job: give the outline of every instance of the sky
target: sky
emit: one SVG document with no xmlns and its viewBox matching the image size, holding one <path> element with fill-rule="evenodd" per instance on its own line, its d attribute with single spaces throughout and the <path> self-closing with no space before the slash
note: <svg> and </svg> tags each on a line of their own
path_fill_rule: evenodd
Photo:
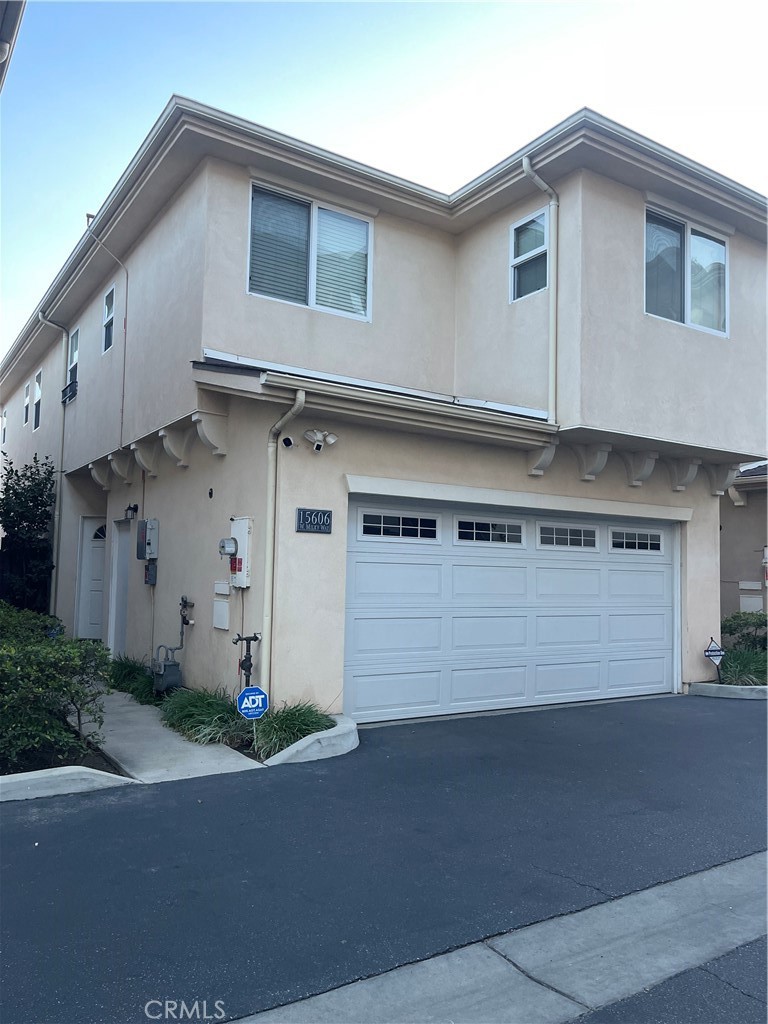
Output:
<svg viewBox="0 0 768 1024">
<path fill-rule="evenodd" d="M 0 101 L 0 358 L 12 344 L 85 229 L 85 214 L 96 213 L 174 92 L 436 189 L 450 193 L 585 105 L 755 190 L 767 192 L 766 14 L 762 5 L 734 0 L 726 5 L 698 2 L 442 3 L 78 2 L 29 0 Z"/>
</svg>

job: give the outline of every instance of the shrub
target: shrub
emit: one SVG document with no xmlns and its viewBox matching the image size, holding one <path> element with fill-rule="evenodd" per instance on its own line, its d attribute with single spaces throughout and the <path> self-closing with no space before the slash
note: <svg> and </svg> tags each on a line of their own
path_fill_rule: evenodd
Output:
<svg viewBox="0 0 768 1024">
<path fill-rule="evenodd" d="M 256 723 L 254 744 L 255 752 L 260 759 L 265 760 L 301 739 L 316 732 L 325 730 L 336 725 L 335 720 L 311 703 L 300 702 L 292 705 L 284 704 L 281 708 L 269 711 Z"/>
<path fill-rule="evenodd" d="M 768 658 L 766 651 L 746 648 L 735 648 L 727 651 L 720 665 L 720 675 L 722 682 L 734 685 L 745 685 L 749 686 L 766 685 Z"/>
<path fill-rule="evenodd" d="M 191 690 L 180 688 L 170 693 L 162 703 L 161 712 L 164 723 L 192 741 L 199 743 L 221 743 L 253 753 L 261 760 L 265 760 L 306 736 L 333 727 L 336 723 L 332 717 L 323 713 L 314 705 L 304 702 L 291 705 L 285 704 L 279 709 L 269 711 L 259 720 L 249 721 L 239 714 L 235 700 L 226 690 Z"/>
<path fill-rule="evenodd" d="M 64 633 L 64 627 L 59 619 L 32 611 L 19 609 L 7 602 L 0 600 L 0 642 L 3 646 L 12 641 L 26 643 L 38 639 L 51 638 Z"/>
<path fill-rule="evenodd" d="M 103 708 L 101 700 L 108 674 L 109 652 L 98 642 L 72 640 L 58 634 L 52 637 L 33 636 L 28 641 L 3 636 L 0 646 L 0 756 L 6 766 L 15 767 L 43 749 L 50 751 L 53 761 L 87 752 L 87 743 L 73 732 L 68 722 L 69 715 L 76 717 L 79 728 L 85 715 L 99 727 L 103 724 Z"/>
<path fill-rule="evenodd" d="M 139 704 L 160 706 L 163 699 L 154 692 L 154 680 L 145 663 L 136 659 L 121 655 L 113 659 L 110 668 L 110 685 L 113 689 L 130 694 Z"/>
<path fill-rule="evenodd" d="M 16 606 L 42 612 L 47 606 L 51 573 L 53 568 L 51 537 L 52 521 L 55 498 L 54 465 L 48 456 L 41 461 L 35 453 L 32 462 L 16 470 L 12 461 L 5 456 L 5 464 L 0 471 L 0 524 L 5 534 L 2 551 L 4 591 Z"/>
<path fill-rule="evenodd" d="M 222 743 L 235 747 L 245 747 L 253 743 L 253 725 L 240 715 L 233 697 L 223 689 L 211 691 L 179 688 L 170 692 L 162 703 L 161 712 L 164 723 L 192 741 L 203 744 L 210 743 Z"/>
<path fill-rule="evenodd" d="M 731 640 L 729 644 L 731 648 L 762 651 L 766 651 L 766 615 L 761 612 L 738 612 L 724 619 L 721 624 L 721 634 Z"/>
</svg>

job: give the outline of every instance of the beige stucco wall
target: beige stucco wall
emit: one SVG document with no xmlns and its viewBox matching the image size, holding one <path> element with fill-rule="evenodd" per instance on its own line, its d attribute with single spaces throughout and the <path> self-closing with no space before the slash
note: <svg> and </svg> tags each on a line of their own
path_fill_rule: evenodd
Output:
<svg viewBox="0 0 768 1024">
<path fill-rule="evenodd" d="M 113 481 L 107 500 L 108 545 L 106 562 L 111 569 L 112 522 L 122 519 L 127 504 L 139 504 L 138 518 L 158 518 L 159 522 L 158 584 L 153 588 L 143 583 L 144 563 L 135 557 L 136 520 L 130 526 L 131 550 L 127 582 L 128 602 L 126 649 L 131 656 L 149 660 L 158 644 L 179 645 L 179 601 L 182 593 L 194 602 L 195 625 L 186 631 L 185 649 L 179 656 L 186 684 L 198 687 L 225 686 L 237 690 L 237 651 L 230 641 L 237 631 L 250 633 L 261 629 L 264 534 L 264 483 L 267 428 L 280 412 L 277 408 L 233 398 L 229 412 L 228 455 L 215 456 L 197 440 L 192 448 L 189 468 L 179 468 L 165 455 L 159 461 L 157 478 L 136 472 L 131 485 Z M 230 592 L 230 632 L 212 629 L 214 581 L 229 581 L 229 563 L 218 556 L 218 539 L 230 535 L 230 516 L 252 516 L 251 563 L 253 586 L 243 591 Z M 107 640 L 108 619 L 105 612 L 103 639 Z M 68 532 L 71 559 L 71 546 L 75 532 L 73 528 Z"/>
<path fill-rule="evenodd" d="M 702 654 L 711 634 L 717 636 L 720 618 L 717 546 L 719 521 L 717 499 L 711 496 L 706 480 L 699 478 L 684 492 L 672 492 L 664 469 L 658 468 L 641 489 L 628 487 L 623 464 L 613 454 L 598 480 L 590 483 L 579 480 L 575 455 L 564 447 L 541 479 L 527 476 L 524 454 L 494 446 L 484 446 L 400 433 L 388 435 L 385 443 L 379 430 L 315 417 L 302 417 L 301 426 L 315 426 L 336 431 L 341 439 L 333 448 L 318 455 L 302 447 L 280 454 L 280 488 L 273 680 L 275 699 L 305 698 L 340 711 L 342 698 L 348 492 L 344 475 L 348 474 L 528 492 L 532 494 L 643 503 L 694 510 L 692 520 L 681 525 L 683 621 L 682 640 L 682 681 L 710 679 L 714 673 Z M 334 526 L 330 537 L 295 533 L 295 509 L 300 505 L 333 510 Z"/>
<path fill-rule="evenodd" d="M 2 407 L 7 413 L 7 432 L 6 443 L 2 447 L 18 468 L 30 462 L 35 454 L 42 458 L 49 455 L 57 465 L 59 460 L 62 416 L 61 391 L 65 383 L 66 357 L 60 333 L 50 332 L 55 340 L 29 374 L 13 392 L 4 397 Z M 42 392 L 40 426 L 34 431 L 34 379 L 38 369 L 42 369 Z M 24 387 L 27 382 L 30 386 L 29 420 L 27 424 L 23 424 Z"/>
<path fill-rule="evenodd" d="M 582 250 L 583 302 L 581 321 L 581 420 L 585 425 L 717 448 L 761 454 L 765 447 L 766 292 L 765 287 L 765 247 L 738 233 L 729 239 L 730 329 L 728 338 L 644 314 L 644 245 L 645 199 L 642 193 L 586 171 L 583 180 Z"/>
<path fill-rule="evenodd" d="M 739 496 L 746 499 L 746 505 L 737 507 L 727 493 L 720 500 L 720 515 L 721 601 L 723 618 L 740 610 L 740 582 L 760 582 L 760 590 L 745 589 L 742 593 L 746 596 L 761 598 L 765 610 L 766 592 L 764 581 L 765 571 L 762 563 L 764 546 L 768 543 L 768 527 L 766 517 L 766 489 L 743 490 Z"/>
<path fill-rule="evenodd" d="M 247 292 L 250 177 L 245 169 L 211 161 L 203 327 L 203 346 L 294 366 L 453 394 L 454 302 L 454 242 L 452 236 L 383 213 L 374 218 L 371 323 L 251 294 Z"/>
<path fill-rule="evenodd" d="M 122 333 L 126 308 L 126 276 L 120 267 L 95 291 L 91 300 L 69 326 L 80 329 L 80 345 L 77 398 L 66 407 L 65 448 L 65 469 L 69 471 L 85 465 L 193 410 L 194 392 L 188 362 L 199 356 L 203 274 L 206 177 L 202 167 L 153 223 L 124 261 L 128 271 L 128 301 L 126 334 Z M 116 290 L 113 346 L 102 353 L 103 296 L 113 284 Z M 121 406 L 124 420 L 121 433 Z"/>
</svg>

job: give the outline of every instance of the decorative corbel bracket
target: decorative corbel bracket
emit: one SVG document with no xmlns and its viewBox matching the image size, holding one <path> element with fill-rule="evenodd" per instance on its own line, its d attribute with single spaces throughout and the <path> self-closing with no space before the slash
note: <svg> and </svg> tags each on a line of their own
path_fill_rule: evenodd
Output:
<svg viewBox="0 0 768 1024">
<path fill-rule="evenodd" d="M 133 458 L 129 451 L 120 450 L 108 455 L 108 462 L 115 476 L 125 484 L 129 484 L 131 482 L 133 466 Z"/>
<path fill-rule="evenodd" d="M 138 466 L 143 471 L 150 477 L 157 477 L 158 447 L 156 441 L 154 440 L 133 442 L 130 446 Z"/>
<path fill-rule="evenodd" d="M 735 507 L 745 507 L 747 504 L 747 491 L 739 491 L 737 487 L 731 485 L 728 489 L 728 494 Z"/>
<path fill-rule="evenodd" d="M 739 472 L 739 465 L 723 464 L 704 464 L 704 468 L 709 479 L 712 496 L 721 496 L 731 487 Z"/>
<path fill-rule="evenodd" d="M 601 443 L 590 445 L 574 445 L 573 449 L 576 455 L 581 481 L 594 481 L 604 469 L 607 462 L 608 455 L 612 449 L 612 445 L 607 443 Z"/>
<path fill-rule="evenodd" d="M 180 429 L 168 428 L 160 430 L 158 435 L 162 442 L 165 453 L 180 468 L 187 468 L 189 464 L 189 458 L 197 433 L 194 428 Z"/>
<path fill-rule="evenodd" d="M 626 468 L 628 484 L 631 487 L 639 487 L 651 476 L 660 452 L 652 451 L 625 452 L 618 452 Z"/>
<path fill-rule="evenodd" d="M 95 483 L 103 490 L 108 492 L 110 489 L 110 464 L 89 463 L 88 468 Z"/>
<path fill-rule="evenodd" d="M 558 442 L 554 442 L 543 447 L 529 452 L 527 458 L 527 471 L 529 476 L 542 476 L 552 463 L 556 450 Z"/>
<path fill-rule="evenodd" d="M 698 458 L 685 458 L 675 459 L 672 458 L 664 460 L 669 472 L 671 485 L 673 491 L 683 491 L 693 482 L 702 463 L 702 460 Z"/>
<path fill-rule="evenodd" d="M 216 456 L 225 456 L 227 452 L 227 434 L 228 416 L 223 413 L 217 413 L 205 411 L 198 411 L 192 414 L 192 421 L 196 426 L 198 435 L 203 444 Z"/>
</svg>

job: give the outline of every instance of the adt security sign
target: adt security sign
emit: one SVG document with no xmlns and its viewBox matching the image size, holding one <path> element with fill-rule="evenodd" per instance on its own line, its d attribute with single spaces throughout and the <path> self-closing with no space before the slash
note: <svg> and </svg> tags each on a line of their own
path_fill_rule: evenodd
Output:
<svg viewBox="0 0 768 1024">
<path fill-rule="evenodd" d="M 237 709 L 242 716 L 250 720 L 259 719 L 265 714 L 269 707 L 268 696 L 260 687 L 252 686 L 242 690 L 238 696 L 237 701 Z"/>
</svg>

